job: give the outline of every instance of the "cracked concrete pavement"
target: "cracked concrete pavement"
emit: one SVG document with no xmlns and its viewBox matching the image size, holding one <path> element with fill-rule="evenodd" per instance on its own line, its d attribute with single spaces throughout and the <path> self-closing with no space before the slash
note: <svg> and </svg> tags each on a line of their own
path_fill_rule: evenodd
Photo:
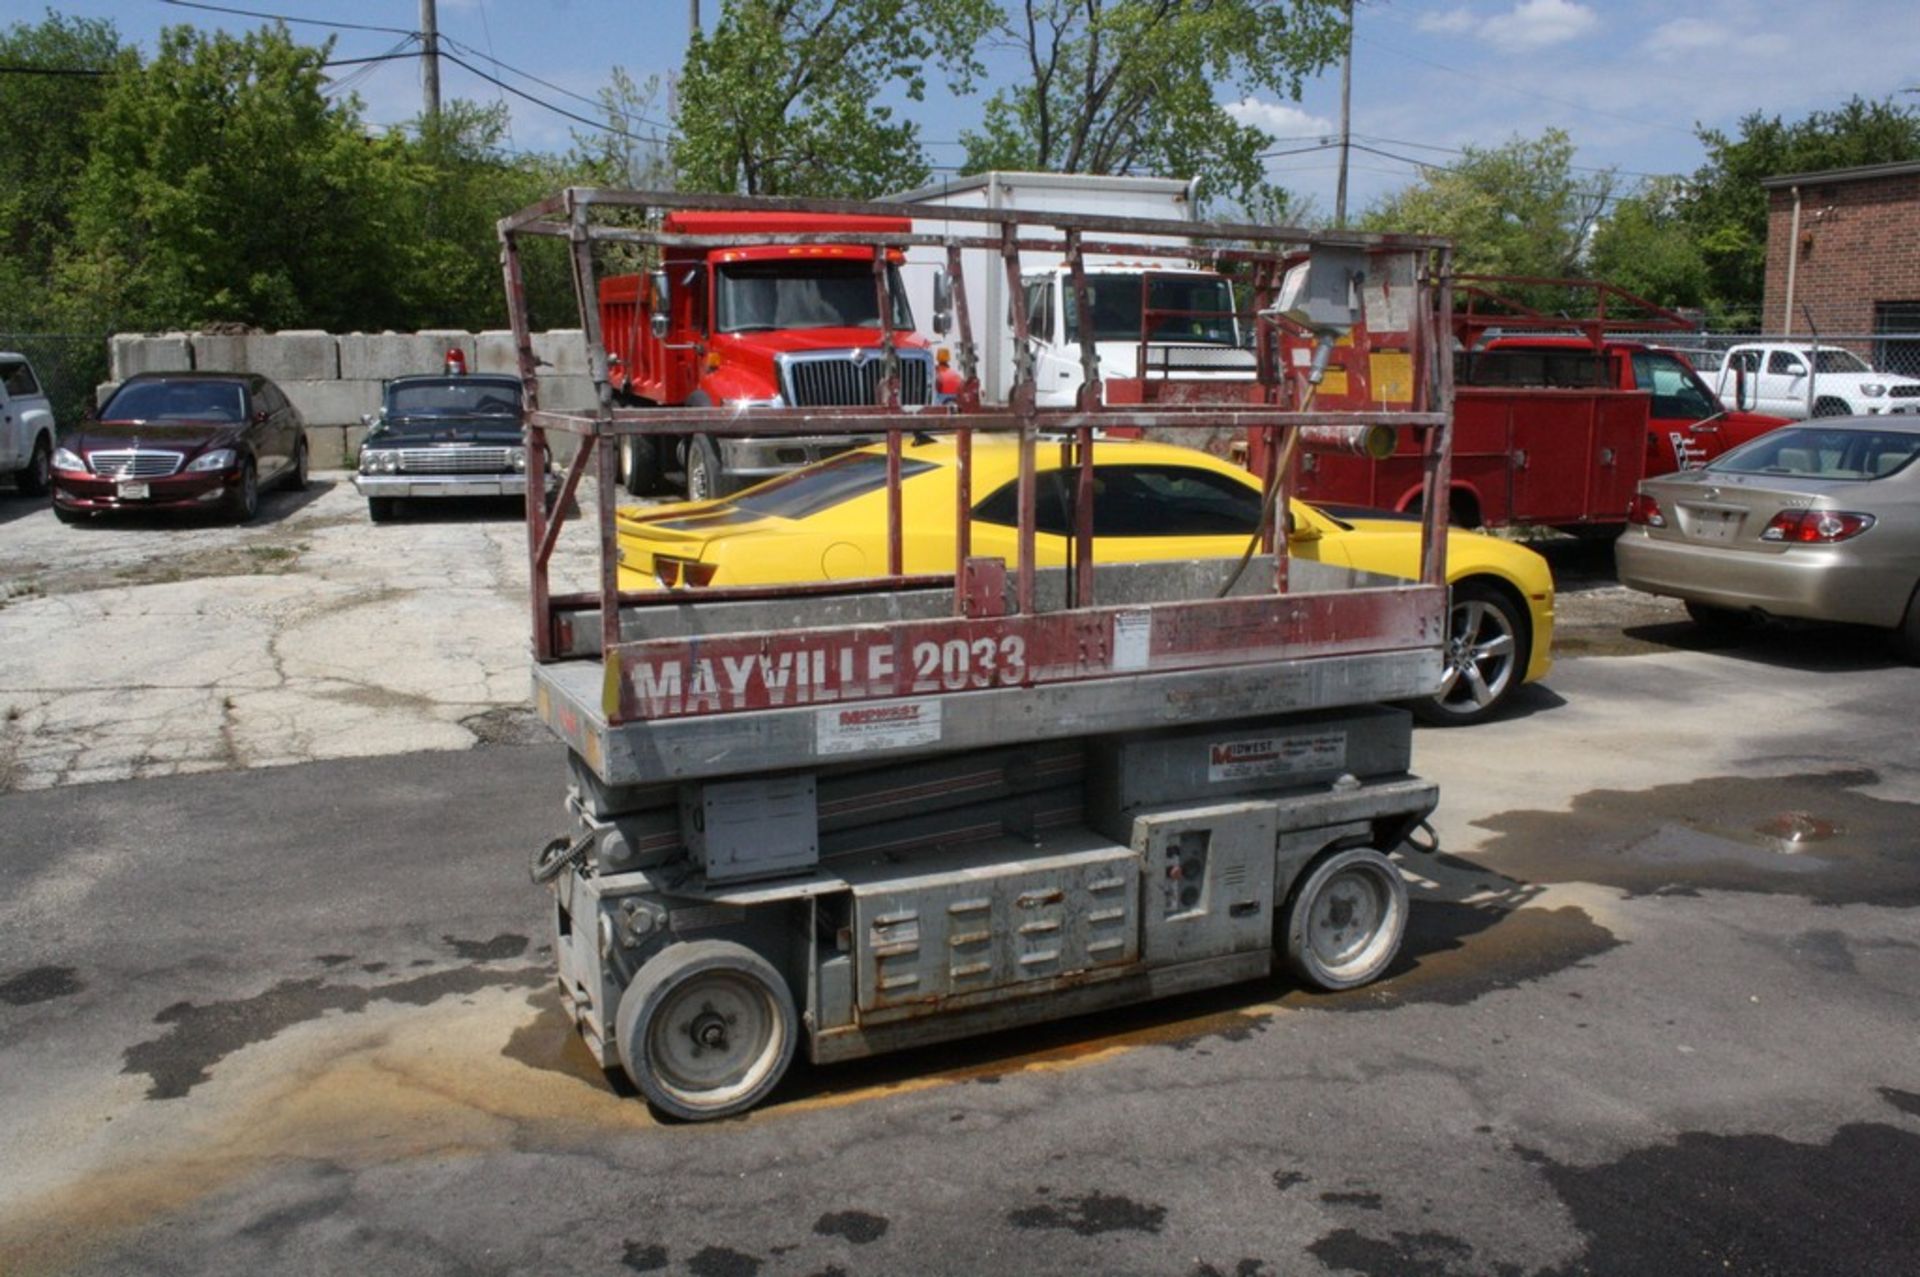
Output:
<svg viewBox="0 0 1920 1277">
<path fill-rule="evenodd" d="M 347 474 L 317 474 L 306 493 L 269 493 L 255 522 L 243 527 L 200 519 L 138 517 L 62 526 L 45 503 L 0 496 L 0 777 L 2 791 L 545 739 L 529 709 L 524 532 L 513 502 L 418 502 L 402 522 L 373 526 Z M 594 577 L 592 535 L 576 524 L 555 553 L 557 588 L 584 588 Z"/>
</svg>

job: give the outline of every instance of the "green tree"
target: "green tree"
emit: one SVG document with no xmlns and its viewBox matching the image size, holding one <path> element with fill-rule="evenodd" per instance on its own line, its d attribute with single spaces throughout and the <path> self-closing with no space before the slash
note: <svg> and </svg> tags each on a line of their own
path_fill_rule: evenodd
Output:
<svg viewBox="0 0 1920 1277">
<path fill-rule="evenodd" d="M 596 94 L 607 126 L 593 133 L 573 132 L 574 145 L 567 157 L 567 166 L 598 185 L 646 190 L 672 189 L 674 178 L 670 151 L 657 114 L 662 82 L 657 74 L 637 83 L 623 67 L 613 67 L 609 83 Z"/>
<path fill-rule="evenodd" d="M 455 100 L 444 104 L 436 118 L 414 121 L 415 140 L 390 140 L 397 153 L 396 186 L 386 210 L 366 210 L 381 223 L 367 226 L 397 243 L 403 256 L 401 287 L 392 298 L 393 318 L 383 321 L 403 330 L 434 327 L 499 328 L 507 322 L 496 225 L 500 217 L 546 197 L 563 186 L 595 180 L 585 168 L 549 155 L 508 156 L 503 149 L 508 120 L 505 105 Z M 557 244 L 531 252 L 522 263 L 532 311 L 554 326 L 577 325 L 563 254 Z"/>
<path fill-rule="evenodd" d="M 1815 112 L 1794 124 L 1756 111 L 1740 120 L 1734 136 L 1710 129 L 1698 130 L 1709 158 L 1693 175 L 1680 213 L 1709 271 L 1704 301 L 1725 323 L 1756 323 L 1764 291 L 1768 193 L 1759 184 L 1762 178 L 1776 175 L 1920 159 L 1920 112 L 1888 101 L 1867 101 L 1856 96 L 1835 110 Z"/>
<path fill-rule="evenodd" d="M 1686 187 L 1681 178 L 1652 178 L 1632 195 L 1619 199 L 1593 230 L 1586 272 L 1657 304 L 1672 307 L 1700 307 L 1706 303 L 1709 275 L 1706 261 L 1685 219 Z"/>
<path fill-rule="evenodd" d="M 270 327 L 357 327 L 396 314 L 404 272 L 392 195 L 408 160 L 402 145 L 368 138 L 355 101 L 331 102 L 322 94 L 329 46 L 298 46 L 278 27 L 236 37 L 177 27 L 164 31 L 151 64 L 121 66 L 95 119 L 95 142 L 76 198 L 74 236 L 58 271 L 72 305 L 110 316 L 122 326 L 235 321 Z"/>
<path fill-rule="evenodd" d="M 1012 169 L 1117 174 L 1140 173 L 1202 177 L 1203 199 L 1228 201 L 1248 210 L 1284 207 L 1284 198 L 1266 182 L 1261 154 L 1274 141 L 1268 133 L 1235 119 L 1217 99 L 1217 85 L 1229 84 L 1244 97 L 1260 91 L 1297 100 L 1303 79 L 1337 57 L 1347 36 L 1346 10 L 1341 0 L 1008 0 L 995 31 L 995 43 L 1009 48 L 1022 66 L 1021 81 L 990 96 L 979 130 L 963 132 L 967 170 Z"/>
<path fill-rule="evenodd" d="M 94 117 L 104 99 L 111 72 L 124 63 L 114 25 L 102 20 L 63 17 L 52 12 L 38 24 L 16 23 L 0 33 L 0 64 L 43 72 L 0 74 L 0 118 L 13 123 L 7 145 L 0 146 L 0 313 L 9 327 L 30 329 L 48 322 L 46 284 L 58 249 L 72 233 L 71 205 L 87 164 Z"/>
<path fill-rule="evenodd" d="M 1612 171 L 1582 175 L 1573 168 L 1574 147 L 1565 132 L 1552 128 L 1533 140 L 1518 136 L 1494 148 L 1469 148 L 1451 165 L 1431 167 L 1420 180 L 1375 204 L 1362 218 L 1364 228 L 1449 236 L 1456 244 L 1456 266 L 1464 272 L 1559 277 L 1580 273 L 1590 232 L 1612 196 L 1617 181 Z"/>
<path fill-rule="evenodd" d="M 925 183 L 930 172 L 916 122 L 900 117 L 881 100 L 889 90 L 922 102 L 931 68 L 945 67 L 958 88 L 977 70 L 971 51 L 993 12 L 991 0 L 726 0 L 711 32 L 694 38 L 680 85 L 673 161 L 684 189 L 752 194 L 869 197 Z"/>
</svg>

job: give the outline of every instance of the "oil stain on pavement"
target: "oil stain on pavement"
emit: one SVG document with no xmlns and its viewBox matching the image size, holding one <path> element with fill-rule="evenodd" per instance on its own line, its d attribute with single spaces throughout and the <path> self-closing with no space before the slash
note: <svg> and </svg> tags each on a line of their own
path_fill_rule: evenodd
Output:
<svg viewBox="0 0 1920 1277">
<path fill-rule="evenodd" d="M 1529 1272 L 1529 1277 L 1723 1277 L 1728 1273 L 1821 1274 L 1909 1272 L 1920 1241 L 1920 1135 L 1880 1123 L 1842 1126 L 1827 1143 L 1798 1143 L 1772 1135 L 1682 1134 L 1673 1142 L 1634 1150 L 1616 1160 L 1589 1167 L 1563 1165 L 1532 1149 L 1514 1150 L 1539 1172 L 1567 1210 L 1583 1249 L 1565 1265 Z M 1435 1230 L 1395 1231 L 1378 1238 L 1344 1226 L 1312 1242 L 1306 1249 L 1331 1269 L 1379 1277 L 1478 1277 L 1482 1274 L 1520 1274 L 1523 1269 L 1480 1252 L 1465 1239 Z"/>
<path fill-rule="evenodd" d="M 167 1026 L 166 1033 L 125 1049 L 122 1073 L 149 1075 L 148 1099 L 162 1100 L 180 1098 L 210 1078 L 210 1069 L 234 1051 L 269 1039 L 292 1026 L 318 1018 L 330 1012 L 356 1013 L 379 1001 L 421 1007 L 447 997 L 501 987 L 535 987 L 551 978 L 544 966 L 498 969 L 470 966 L 425 974 L 376 986 L 329 983 L 320 978 L 287 979 L 250 998 L 199 1004 L 180 1001 L 159 1012 L 154 1022 Z"/>
<path fill-rule="evenodd" d="M 1123 1196 L 1094 1192 L 1084 1196 L 1063 1198 L 1013 1210 L 1006 1215 L 1009 1223 L 1022 1230 L 1062 1230 L 1085 1236 L 1124 1231 L 1159 1234 L 1164 1226 L 1167 1212 L 1164 1206 L 1139 1203 Z"/>
<path fill-rule="evenodd" d="M 72 996 L 84 991 L 85 986 L 78 978 L 75 968 L 64 966 L 40 966 L 23 971 L 0 981 L 0 1002 L 18 1006 L 30 1005 Z"/>
<path fill-rule="evenodd" d="M 1867 769 L 1803 775 L 1715 777 L 1639 791 L 1595 790 L 1575 798 L 1569 811 L 1514 811 L 1477 822 L 1496 835 L 1475 854 L 1475 860 L 1532 883 L 1586 882 L 1617 888 L 1631 895 L 1682 894 L 1718 890 L 1797 895 L 1821 904 L 1866 903 L 1904 908 L 1920 905 L 1920 855 L 1915 854 L 1920 805 L 1874 798 L 1858 791 L 1880 779 Z"/>
</svg>

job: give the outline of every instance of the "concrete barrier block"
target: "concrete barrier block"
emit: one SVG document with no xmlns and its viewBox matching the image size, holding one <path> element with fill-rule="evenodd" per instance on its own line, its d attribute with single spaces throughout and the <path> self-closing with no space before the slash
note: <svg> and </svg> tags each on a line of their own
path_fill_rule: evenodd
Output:
<svg viewBox="0 0 1920 1277">
<path fill-rule="evenodd" d="M 344 426 L 309 426 L 307 430 L 311 467 L 320 470 L 355 470 L 366 431 L 365 427 L 356 424 Z"/>
<path fill-rule="evenodd" d="M 542 364 L 541 374 L 586 375 L 591 371 L 588 366 L 584 332 L 578 329 L 558 329 L 532 335 L 535 354 Z"/>
<path fill-rule="evenodd" d="M 214 372 L 250 372 L 246 365 L 246 339 L 243 335 L 193 334 L 190 339 L 194 368 Z"/>
<path fill-rule="evenodd" d="M 132 334 L 115 334 L 109 339 L 110 371 L 117 382 L 144 372 L 189 371 L 194 367 L 192 343 L 184 332 L 158 335 Z"/>
<path fill-rule="evenodd" d="M 194 334 L 191 339 L 195 369 L 209 371 L 258 373 L 279 382 L 302 380 L 315 381 L 339 377 L 339 361 L 336 337 L 321 331 L 290 331 L 272 334 Z"/>
<path fill-rule="evenodd" d="M 476 341 L 477 355 L 474 371 L 487 373 L 519 375 L 518 360 L 512 332 L 507 330 L 489 330 L 478 333 Z"/>
<path fill-rule="evenodd" d="M 299 410 L 309 426 L 358 426 L 362 416 L 377 411 L 380 404 L 380 383 L 376 381 L 354 380 L 329 381 L 282 381 L 278 383 L 289 399 Z"/>
<path fill-rule="evenodd" d="M 318 381 L 340 377 L 337 337 L 324 331 L 298 330 L 246 337 L 248 370 L 260 373 L 278 382 L 305 380 Z"/>
<path fill-rule="evenodd" d="M 105 404 L 112 394 L 118 387 L 119 383 L 114 381 L 100 383 L 95 389 L 93 403 L 96 410 L 101 406 Z"/>
<path fill-rule="evenodd" d="M 598 399 L 592 378 L 579 375 L 551 375 L 543 372 L 539 380 L 540 405 L 545 410 L 561 412 L 595 412 L 598 408 Z"/>
<path fill-rule="evenodd" d="M 473 334 L 460 329 L 414 333 L 344 334 L 339 339 L 340 377 L 351 380 L 385 381 L 398 376 L 440 373 L 444 371 L 447 352 L 458 347 L 465 356 L 470 371 L 482 371 L 475 366 L 476 352 Z"/>
</svg>

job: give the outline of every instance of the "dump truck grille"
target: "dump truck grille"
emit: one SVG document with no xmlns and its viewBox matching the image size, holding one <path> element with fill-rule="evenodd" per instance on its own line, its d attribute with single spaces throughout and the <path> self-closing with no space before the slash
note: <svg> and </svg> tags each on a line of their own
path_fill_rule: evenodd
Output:
<svg viewBox="0 0 1920 1277">
<path fill-rule="evenodd" d="M 512 468 L 508 449 L 503 447 L 440 447 L 442 448 L 403 449 L 400 453 L 400 472 L 416 474 L 465 474 L 498 473 Z"/>
<path fill-rule="evenodd" d="M 783 394 L 790 405 L 799 407 L 876 405 L 879 387 L 887 362 L 878 351 L 862 351 L 858 362 L 850 351 L 818 355 L 787 356 L 782 360 Z M 931 359 L 922 351 L 899 351 L 900 401 L 903 405 L 925 405 L 931 402 Z"/>
<path fill-rule="evenodd" d="M 176 452 L 147 450 L 96 451 L 91 453 L 88 459 L 97 475 L 114 479 L 163 477 L 177 473 L 182 463 L 182 454 Z"/>
</svg>

